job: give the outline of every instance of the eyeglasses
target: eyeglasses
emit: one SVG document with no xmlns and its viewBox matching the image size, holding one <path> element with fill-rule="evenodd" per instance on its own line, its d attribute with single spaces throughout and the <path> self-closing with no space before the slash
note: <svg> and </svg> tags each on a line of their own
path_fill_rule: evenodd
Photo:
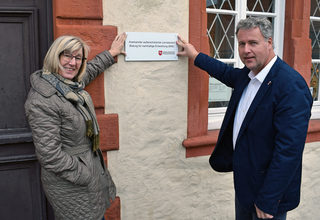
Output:
<svg viewBox="0 0 320 220">
<path fill-rule="evenodd" d="M 74 57 L 77 64 L 78 64 L 82 62 L 85 58 L 83 58 L 83 57 L 79 55 L 75 56 L 65 51 L 62 53 L 64 61 L 68 62 L 68 63 L 72 61 L 73 59 Z"/>
</svg>

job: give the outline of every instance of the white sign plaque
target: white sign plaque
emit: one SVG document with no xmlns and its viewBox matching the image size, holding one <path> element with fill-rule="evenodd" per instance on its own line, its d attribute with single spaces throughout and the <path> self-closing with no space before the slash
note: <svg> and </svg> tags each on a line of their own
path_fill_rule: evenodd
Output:
<svg viewBox="0 0 320 220">
<path fill-rule="evenodd" d="M 177 39 L 177 33 L 165 33 L 143 32 L 127 32 L 127 37 L 125 43 L 125 53 L 126 51 L 125 61 L 163 61 L 178 60 L 177 51 L 178 53 L 178 47 L 176 43 Z"/>
</svg>

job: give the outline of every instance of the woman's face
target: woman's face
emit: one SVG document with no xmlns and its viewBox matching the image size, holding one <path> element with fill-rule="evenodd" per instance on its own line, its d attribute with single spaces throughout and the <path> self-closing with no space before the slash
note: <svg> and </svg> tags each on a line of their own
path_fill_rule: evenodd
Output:
<svg viewBox="0 0 320 220">
<path fill-rule="evenodd" d="M 73 51 L 75 52 L 71 53 L 67 51 L 62 52 L 59 59 L 60 59 L 60 63 L 62 67 L 63 68 L 59 68 L 59 74 L 65 78 L 71 80 L 75 77 L 76 77 L 82 64 L 83 56 L 82 48 L 77 51 Z"/>
</svg>

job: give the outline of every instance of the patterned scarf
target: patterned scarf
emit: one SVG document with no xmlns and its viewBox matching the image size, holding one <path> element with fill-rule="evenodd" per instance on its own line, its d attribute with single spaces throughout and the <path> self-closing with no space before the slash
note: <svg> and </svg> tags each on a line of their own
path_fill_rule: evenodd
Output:
<svg viewBox="0 0 320 220">
<path fill-rule="evenodd" d="M 86 135 L 92 140 L 93 146 L 93 150 L 94 152 L 99 149 L 100 140 L 99 139 L 99 127 L 97 121 L 93 103 L 91 98 L 88 92 L 84 90 L 84 82 L 75 82 L 65 78 L 58 74 L 45 72 L 42 74 L 42 78 L 43 78 L 56 88 L 59 93 L 60 93 L 68 100 L 74 105 L 84 118 L 86 123 Z"/>
</svg>

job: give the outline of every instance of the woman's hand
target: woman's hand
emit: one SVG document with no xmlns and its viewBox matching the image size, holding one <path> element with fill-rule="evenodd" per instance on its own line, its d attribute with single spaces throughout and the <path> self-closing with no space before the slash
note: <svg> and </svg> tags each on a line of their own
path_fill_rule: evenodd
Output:
<svg viewBox="0 0 320 220">
<path fill-rule="evenodd" d="M 125 35 L 127 34 L 123 33 L 117 36 L 116 37 L 112 43 L 111 47 L 109 51 L 112 56 L 114 57 L 120 54 L 124 54 L 125 56 L 125 51 L 123 50 L 124 44 L 125 41 L 127 36 Z"/>
</svg>

